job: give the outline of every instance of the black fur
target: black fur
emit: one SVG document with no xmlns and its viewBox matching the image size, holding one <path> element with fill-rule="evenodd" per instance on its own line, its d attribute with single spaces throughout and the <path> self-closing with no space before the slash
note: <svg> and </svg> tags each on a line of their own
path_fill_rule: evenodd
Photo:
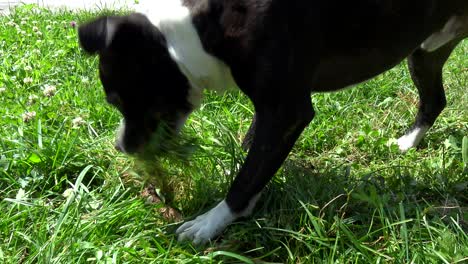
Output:
<svg viewBox="0 0 468 264">
<path fill-rule="evenodd" d="M 231 187 L 227 197 L 228 204 L 234 211 L 241 212 L 256 193 L 260 192 L 279 167 L 303 129 L 313 119 L 314 113 L 309 96 L 311 92 L 332 91 L 365 81 L 393 67 L 409 56 L 411 72 L 420 93 L 421 105 L 415 125 L 432 125 L 445 105 L 445 100 L 441 77 L 442 67 L 451 52 L 458 42 L 468 35 L 468 24 L 460 37 L 432 54 L 420 49 L 419 45 L 433 33 L 441 29 L 451 16 L 468 16 L 468 1 L 458 0 L 448 2 L 444 0 L 377 0 L 344 1 L 340 0 L 310 0 L 306 1 L 266 0 L 208 1 L 185 0 L 194 12 L 193 19 L 206 50 L 220 58 L 230 66 L 234 77 L 241 90 L 250 97 L 255 107 L 255 122 L 249 130 L 246 142 L 252 142 L 247 159 Z"/>
<path fill-rule="evenodd" d="M 106 17 L 102 17 L 88 24 L 82 25 L 84 26 L 79 27 L 78 33 L 81 45 L 84 50 L 89 53 L 93 54 L 106 48 L 107 28 L 107 22 L 110 18 Z"/>
<path fill-rule="evenodd" d="M 128 16 L 118 17 L 104 17 L 79 27 L 80 42 L 85 51 L 92 53 L 98 53 L 100 59 L 99 68 L 100 78 L 106 93 L 108 102 L 118 108 L 124 117 L 125 123 L 124 135 L 120 138 L 125 142 L 117 142 L 116 147 L 129 153 L 140 151 L 162 121 L 175 130 L 177 119 L 181 116 L 187 115 L 193 108 L 187 100 L 189 85 L 187 78 L 182 74 L 174 61 L 170 58 L 164 37 L 157 28 L 153 27 L 147 18 L 139 14 L 133 14 Z M 113 27 L 112 36 L 108 36 L 109 32 L 108 27 Z M 111 39 L 107 46 L 106 39 Z"/>
<path fill-rule="evenodd" d="M 228 65 L 238 86 L 252 101 L 255 108 L 255 120 L 248 134 L 252 136 L 246 142 L 251 142 L 249 153 L 226 198 L 227 203 L 232 211 L 238 213 L 243 212 L 252 198 L 261 191 L 283 162 L 302 131 L 315 116 L 310 97 L 311 92 L 334 91 L 369 79 L 391 68 L 408 57 L 411 73 L 418 89 L 421 101 L 418 115 L 415 124 L 431 126 L 446 104 L 442 83 L 442 67 L 456 44 L 468 35 L 468 21 L 462 25 L 456 39 L 430 54 L 418 47 L 433 33 L 441 30 L 451 16 L 468 17 L 468 0 L 358 0 L 354 1 L 336 0 L 183 0 L 191 11 L 193 21 L 205 50 L 224 62 Z M 102 36 L 109 33 L 103 28 L 103 20 L 99 19 L 80 28 L 80 40 L 84 49 L 90 52 L 99 52 L 100 60 L 101 79 L 109 98 L 116 94 L 119 107 L 128 123 L 135 127 L 129 138 L 137 138 L 135 146 L 141 146 L 146 140 L 140 131 L 153 130 L 159 119 L 153 117 L 154 113 L 163 113 L 161 119 L 192 111 L 186 100 L 189 83 L 166 52 L 164 36 L 140 14 L 111 19 L 118 23 L 111 43 L 103 49 Z"/>
</svg>

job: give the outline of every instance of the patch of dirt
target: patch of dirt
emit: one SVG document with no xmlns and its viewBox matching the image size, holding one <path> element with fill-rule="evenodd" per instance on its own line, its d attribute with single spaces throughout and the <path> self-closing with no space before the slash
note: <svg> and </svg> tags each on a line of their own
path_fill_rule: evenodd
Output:
<svg viewBox="0 0 468 264">
<path fill-rule="evenodd" d="M 181 214 L 177 209 L 163 203 L 163 201 L 159 196 L 156 191 L 154 186 L 150 184 L 149 186 L 145 187 L 141 193 L 142 198 L 146 198 L 146 202 L 149 204 L 165 204 L 161 208 L 158 208 L 158 211 L 164 219 L 173 222 L 181 221 L 183 219 Z"/>
</svg>

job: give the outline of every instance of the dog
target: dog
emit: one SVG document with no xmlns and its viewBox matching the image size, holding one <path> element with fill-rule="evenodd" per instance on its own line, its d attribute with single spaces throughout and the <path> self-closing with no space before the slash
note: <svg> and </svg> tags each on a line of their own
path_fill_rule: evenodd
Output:
<svg viewBox="0 0 468 264">
<path fill-rule="evenodd" d="M 314 110 L 310 99 L 311 93 L 334 91 L 363 82 L 390 69 L 407 57 L 410 72 L 420 97 L 418 113 L 413 125 L 397 142 L 402 152 L 416 146 L 444 108 L 446 103 L 442 79 L 442 67 L 457 44 L 468 35 L 468 0 L 362 0 L 350 1 L 328 0 L 149 0 L 140 2 L 135 12 L 127 15 L 98 17 L 80 26 L 78 32 L 81 46 L 87 53 L 99 55 L 99 74 L 108 102 L 116 107 L 123 115 L 123 120 L 115 147 L 126 153 L 140 153 L 151 139 L 151 134 L 164 122 L 175 134 L 181 128 L 191 112 L 200 105 L 203 90 L 208 89 L 221 91 L 232 88 L 241 90 L 254 104 L 255 114 L 244 143 L 250 150 L 225 199 L 206 213 L 180 226 L 176 231 L 180 240 L 190 240 L 196 244 L 205 243 L 220 234 L 228 224 L 251 213 L 263 189 L 285 160 L 298 137 L 314 117 Z"/>
</svg>

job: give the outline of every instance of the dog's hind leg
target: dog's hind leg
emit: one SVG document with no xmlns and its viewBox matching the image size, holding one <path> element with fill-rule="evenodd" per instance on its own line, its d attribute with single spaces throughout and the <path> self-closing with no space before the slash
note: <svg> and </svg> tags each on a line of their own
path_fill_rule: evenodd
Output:
<svg viewBox="0 0 468 264">
<path fill-rule="evenodd" d="M 422 48 L 418 49 L 411 54 L 408 59 L 408 64 L 412 79 L 418 90 L 420 99 L 418 113 L 415 122 L 410 130 L 403 136 L 398 139 L 398 143 L 400 150 L 404 152 L 413 147 L 416 147 L 427 131 L 434 123 L 437 118 L 446 105 L 446 101 L 442 77 L 442 70 L 445 63 L 453 50 L 463 38 L 459 38 L 452 40 L 443 46 L 431 52 L 427 51 Z"/>
</svg>

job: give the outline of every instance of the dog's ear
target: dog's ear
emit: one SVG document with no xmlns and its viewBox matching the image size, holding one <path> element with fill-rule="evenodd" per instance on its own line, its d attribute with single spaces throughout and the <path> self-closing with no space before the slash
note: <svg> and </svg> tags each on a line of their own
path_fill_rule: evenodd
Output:
<svg viewBox="0 0 468 264">
<path fill-rule="evenodd" d="M 79 26 L 78 31 L 79 41 L 83 49 L 90 54 L 94 54 L 99 52 L 103 50 L 109 46 L 112 41 L 120 23 L 121 18 L 117 17 L 112 17 L 105 16 L 96 19 L 92 21 Z"/>
</svg>

